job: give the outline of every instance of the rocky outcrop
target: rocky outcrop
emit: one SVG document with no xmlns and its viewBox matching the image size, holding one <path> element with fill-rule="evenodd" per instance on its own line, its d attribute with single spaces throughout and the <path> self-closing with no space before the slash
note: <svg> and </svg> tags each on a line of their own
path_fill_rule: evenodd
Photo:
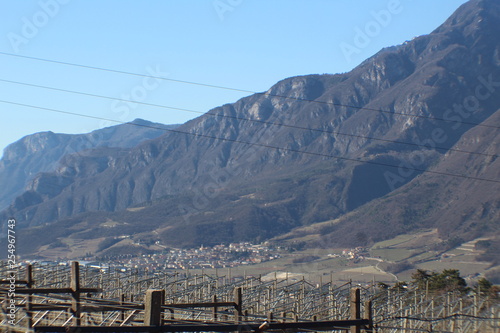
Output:
<svg viewBox="0 0 500 333">
<path fill-rule="evenodd" d="M 21 194 L 25 190 L 34 190 L 26 187 L 39 173 L 55 171 L 58 166 L 60 159 L 67 155 L 78 154 L 83 151 L 99 147 L 117 147 L 130 148 L 135 146 L 141 142 L 155 138 L 165 133 L 165 129 L 178 127 L 175 125 L 165 125 L 152 123 L 141 119 L 135 119 L 131 124 L 123 124 L 94 131 L 90 133 L 73 135 L 67 134 L 58 134 L 51 132 L 43 132 L 29 135 L 10 145 L 4 150 L 0 165 L 0 182 L 2 186 L 0 193 L 0 211 L 12 203 L 15 197 Z"/>
</svg>

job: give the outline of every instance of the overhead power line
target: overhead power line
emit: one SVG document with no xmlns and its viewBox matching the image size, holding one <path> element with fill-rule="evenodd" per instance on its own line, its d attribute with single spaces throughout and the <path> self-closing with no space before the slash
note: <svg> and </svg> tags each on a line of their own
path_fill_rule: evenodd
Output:
<svg viewBox="0 0 500 333">
<path fill-rule="evenodd" d="M 0 82 L 4 82 L 14 84 L 51 90 L 87 96 L 120 101 L 142 105 L 175 110 L 219 117 L 239 120 L 289 128 L 342 136 L 346 136 L 351 137 L 404 145 L 413 146 L 423 148 L 429 148 L 428 146 L 409 142 L 385 139 L 375 137 L 352 134 L 335 131 L 313 128 L 267 121 L 236 116 L 228 115 L 220 113 L 204 112 L 188 109 L 149 103 L 95 94 L 76 91 L 52 87 L 9 80 L 0 79 Z M 500 155 L 469 151 L 445 147 L 434 146 L 432 149 L 477 155 L 496 158 Z"/>
<path fill-rule="evenodd" d="M 187 132 L 175 129 L 167 129 L 154 126 L 131 123 L 100 117 L 71 112 L 31 105 L 1 100 L 0 101 L 2 103 L 26 107 L 64 114 L 88 118 L 108 121 L 120 124 L 126 124 L 143 127 L 162 130 L 191 136 L 241 144 L 266 148 L 271 149 L 303 154 L 307 155 L 323 157 L 359 163 L 363 163 L 399 169 L 400 166 L 379 162 L 367 160 L 351 158 L 326 154 L 281 147 L 253 142 L 249 142 L 235 139 L 223 138 L 199 133 Z M 490 179 L 450 173 L 409 167 L 405 166 L 405 169 L 423 173 L 427 173 L 466 179 L 496 183 L 500 183 L 500 180 Z"/>
<path fill-rule="evenodd" d="M 250 90 L 222 86 L 190 81 L 167 78 L 159 76 L 149 75 L 136 73 L 93 66 L 78 64 L 69 62 L 59 61 L 35 57 L 26 56 L 4 52 L 0 52 L 0 55 L 3 55 L 39 61 L 70 66 L 89 69 L 134 76 L 152 78 L 167 81 L 192 85 L 226 90 L 254 94 L 259 94 L 267 96 L 293 100 L 340 107 L 350 108 L 360 110 L 364 110 L 395 115 L 439 121 L 450 123 L 457 123 L 474 126 L 488 127 L 491 128 L 500 129 L 500 127 L 492 125 L 469 122 L 461 120 L 444 119 L 444 118 L 412 114 L 372 108 L 361 106 L 357 106 L 331 102 L 305 99 L 289 96 L 273 94 L 266 92 L 258 92 Z"/>
</svg>

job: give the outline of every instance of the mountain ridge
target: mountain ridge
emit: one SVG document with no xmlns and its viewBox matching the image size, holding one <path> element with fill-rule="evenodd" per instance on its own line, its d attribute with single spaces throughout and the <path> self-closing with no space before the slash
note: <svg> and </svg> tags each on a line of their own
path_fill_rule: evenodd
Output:
<svg viewBox="0 0 500 333">
<path fill-rule="evenodd" d="M 41 132 L 26 136 L 6 147 L 0 162 L 0 182 L 4 185 L 4 189 L 0 194 L 0 210 L 7 207 L 14 199 L 39 172 L 47 172 L 55 170 L 60 159 L 66 155 L 101 146 L 118 147 L 133 147 L 142 141 L 152 139 L 165 133 L 165 129 L 175 128 L 179 125 L 164 125 L 147 121 L 141 119 L 137 119 L 132 122 L 96 130 L 86 134 L 74 134 L 54 133 L 50 131 Z M 129 124 L 137 125 L 132 129 Z"/>
<path fill-rule="evenodd" d="M 500 104 L 500 95 L 491 93 L 485 97 L 488 90 L 495 89 L 500 73 L 499 46 L 494 36 L 500 36 L 500 4 L 486 0 L 472 0 L 461 7 L 441 26 L 429 35 L 421 36 L 398 47 L 381 50 L 349 73 L 299 76 L 285 79 L 272 86 L 267 92 L 252 95 L 214 109 L 180 126 L 176 133 L 169 133 L 131 149 L 97 150 L 84 155 L 65 159 L 56 173 L 40 175 L 39 183 L 54 185 L 50 192 L 35 186 L 18 198 L 18 203 L 1 214 L 16 216 L 23 227 L 37 227 L 47 223 L 57 225 L 89 225 L 92 232 L 110 237 L 125 236 L 153 239 L 169 246 L 186 246 L 240 240 L 267 239 L 299 227 L 342 217 L 411 184 L 446 158 L 446 150 L 462 143 L 463 136 L 477 124 L 490 124 Z M 113 231 L 103 231 L 98 222 L 108 218 L 127 222 L 127 226 Z M 455 165 L 444 168 L 447 174 L 457 174 Z M 353 231 L 345 239 L 355 243 L 357 231 Z M 362 244 L 374 241 L 373 237 L 364 237 Z M 141 232 L 134 219 L 140 219 L 143 223 Z M 132 207 L 141 207 L 137 212 L 126 211 Z"/>
</svg>

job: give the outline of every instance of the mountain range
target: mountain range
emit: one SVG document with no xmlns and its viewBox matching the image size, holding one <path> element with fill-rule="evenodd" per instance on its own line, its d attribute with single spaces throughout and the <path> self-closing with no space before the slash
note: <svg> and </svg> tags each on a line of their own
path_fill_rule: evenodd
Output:
<svg viewBox="0 0 500 333">
<path fill-rule="evenodd" d="M 313 235 L 307 239 L 310 246 L 363 246 L 421 228 L 437 228 L 444 244 L 488 236 L 495 245 L 499 242 L 500 195 L 499 132 L 500 109 L 500 2 L 493 0 L 471 0 L 462 6 L 443 24 L 431 33 L 382 50 L 348 73 L 298 76 L 281 80 L 268 90 L 216 108 L 178 127 L 162 129 L 162 133 L 137 133 L 139 126 L 123 128 L 123 133 L 91 145 L 92 133 L 79 137 L 40 133 L 21 140 L 8 148 L 0 164 L 0 179 L 14 184 L 1 194 L 2 205 L 10 204 L 0 215 L 16 217 L 20 230 L 19 237 L 24 255 L 46 254 L 55 249 L 73 251 L 76 247 L 90 253 L 115 254 L 152 250 L 154 246 L 181 247 L 237 241 L 261 241 L 278 237 L 290 239 Z M 50 154 L 40 152 L 37 147 L 44 147 Z M 43 155 L 42 164 L 36 161 Z"/>
<path fill-rule="evenodd" d="M 54 171 L 60 159 L 67 155 L 79 153 L 85 150 L 101 147 L 114 147 L 131 148 L 143 141 L 155 138 L 165 133 L 165 129 L 175 128 L 179 125 L 166 125 L 149 122 L 141 119 L 137 119 L 129 123 L 105 128 L 86 134 L 58 134 L 51 132 L 42 132 L 27 136 L 10 145 L 4 150 L 0 165 L 0 182 L 3 186 L 0 196 L 0 210 L 7 208 L 17 196 L 23 193 L 27 185 L 40 173 Z"/>
</svg>

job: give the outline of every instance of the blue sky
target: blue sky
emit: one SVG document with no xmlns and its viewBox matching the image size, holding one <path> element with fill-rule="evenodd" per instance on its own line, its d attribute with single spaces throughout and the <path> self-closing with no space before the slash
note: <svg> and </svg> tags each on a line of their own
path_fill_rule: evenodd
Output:
<svg viewBox="0 0 500 333">
<path fill-rule="evenodd" d="M 235 101 L 249 93 L 225 90 L 127 75 L 15 57 L 8 54 L 38 58 L 147 75 L 151 73 L 171 79 L 196 82 L 253 91 L 264 91 L 281 79 L 297 75 L 347 72 L 383 47 L 400 44 L 417 36 L 429 33 L 446 20 L 466 0 L 148 0 L 56 0 L 22 1 L 0 0 L 0 80 L 4 80 L 44 86 L 205 112 L 216 106 Z M 0 100 L 127 122 L 137 118 L 169 124 L 186 122 L 200 114 L 55 91 L 0 81 Z M 0 149 L 28 134 L 43 131 L 67 133 L 83 133 L 114 124 L 103 120 L 85 118 L 0 102 Z"/>
</svg>

